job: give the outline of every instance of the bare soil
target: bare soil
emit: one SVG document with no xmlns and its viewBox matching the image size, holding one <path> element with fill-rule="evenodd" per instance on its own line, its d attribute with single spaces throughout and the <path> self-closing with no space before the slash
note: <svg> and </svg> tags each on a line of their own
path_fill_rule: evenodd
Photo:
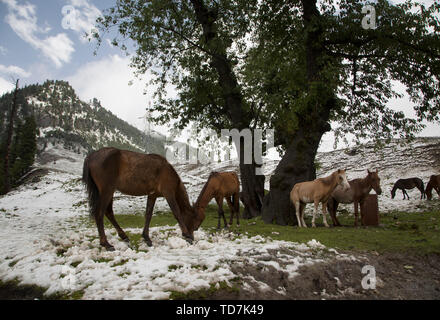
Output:
<svg viewBox="0 0 440 320">
<path fill-rule="evenodd" d="M 406 299 L 435 300 L 440 299 L 440 254 L 432 254 L 421 256 L 413 254 L 391 253 L 382 254 L 372 253 L 365 253 L 360 256 L 356 254 L 358 261 L 352 261 L 338 260 L 301 267 L 298 271 L 300 275 L 290 280 L 287 273 L 268 266 L 262 269 L 257 266 L 243 265 L 231 265 L 232 270 L 241 275 L 241 282 L 238 286 L 238 290 L 219 290 L 210 295 L 207 299 L 256 299 L 260 300 L 279 299 L 301 299 L 306 300 L 329 299 L 371 300 L 380 299 L 395 300 Z M 376 289 L 363 289 L 361 283 L 366 274 L 362 274 L 361 270 L 366 265 L 374 266 L 376 273 Z M 268 286 L 263 289 L 258 282 L 248 280 L 252 277 Z M 243 290 L 250 286 L 253 290 Z"/>
</svg>

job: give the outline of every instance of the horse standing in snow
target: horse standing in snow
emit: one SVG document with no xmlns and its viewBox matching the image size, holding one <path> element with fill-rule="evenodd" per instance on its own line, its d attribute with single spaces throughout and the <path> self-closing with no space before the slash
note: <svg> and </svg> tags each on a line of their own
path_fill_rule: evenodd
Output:
<svg viewBox="0 0 440 320">
<path fill-rule="evenodd" d="M 440 197 L 440 175 L 431 175 L 430 179 L 427 185 L 425 192 L 428 200 L 432 200 L 432 189 L 434 189 Z"/>
<path fill-rule="evenodd" d="M 382 190 L 380 186 L 380 179 L 378 175 L 378 171 L 377 168 L 375 172 L 371 172 L 367 170 L 368 174 L 365 178 L 361 179 L 356 179 L 349 181 L 350 189 L 345 190 L 339 185 L 333 192 L 327 203 L 327 207 L 330 215 L 332 219 L 334 226 L 341 226 L 337 219 L 336 214 L 337 208 L 339 203 L 349 204 L 350 203 L 354 203 L 355 219 L 355 226 L 359 225 L 358 224 L 358 220 L 359 204 L 360 206 L 373 188 L 378 195 L 382 194 Z M 361 224 L 363 224 L 362 216 L 361 218 Z"/>
<path fill-rule="evenodd" d="M 344 190 L 349 189 L 350 187 L 347 181 L 345 170 L 340 169 L 330 174 L 332 175 L 323 178 L 319 178 L 312 181 L 303 182 L 295 184 L 290 193 L 290 199 L 295 206 L 297 219 L 299 227 L 307 227 L 303 216 L 305 207 L 307 203 L 314 203 L 314 208 L 312 222 L 312 227 L 316 227 L 315 223 L 315 219 L 318 209 L 319 203 L 322 203 L 323 222 L 326 227 L 329 227 L 326 218 L 326 207 L 328 199 L 333 191 L 338 185 L 342 185 Z"/>
<path fill-rule="evenodd" d="M 416 188 L 420 190 L 421 194 L 420 200 L 421 198 L 422 200 L 425 196 L 424 184 L 422 180 L 420 178 L 414 177 L 415 178 L 401 179 L 397 180 L 392 189 L 391 194 L 391 198 L 394 199 L 395 195 L 397 189 L 401 189 L 403 194 L 403 200 L 405 200 L 405 195 L 409 201 L 409 197 L 405 189 L 411 189 Z"/>
<path fill-rule="evenodd" d="M 190 204 L 186 190 L 179 176 L 173 167 L 164 157 L 154 154 L 145 154 L 111 148 L 103 148 L 88 155 L 84 160 L 82 180 L 87 187 L 90 211 L 96 222 L 100 239 L 100 244 L 110 251 L 114 251 L 114 247 L 108 243 L 104 230 L 103 220 L 105 215 L 116 229 L 121 239 L 128 242 L 128 237 L 116 221 L 113 212 L 113 194 L 117 190 L 124 194 L 135 196 L 148 195 L 143 236 L 149 246 L 153 246 L 149 234 L 149 225 L 151 220 L 156 199 L 160 197 L 165 197 L 182 231 L 183 236 L 190 244 L 194 239 L 193 232 L 198 229 L 204 218 L 204 214 L 197 214 Z"/>
<path fill-rule="evenodd" d="M 237 226 L 239 226 L 239 193 L 240 185 L 238 175 L 234 172 L 212 172 L 209 177 L 202 190 L 194 206 L 195 210 L 199 215 L 204 214 L 206 208 L 211 199 L 215 197 L 218 207 L 218 224 L 217 228 L 220 229 L 221 225 L 221 217 L 223 217 L 225 227 L 228 227 L 223 209 L 223 200 L 225 197 L 231 213 L 230 218 L 229 225 L 232 225 L 234 213 L 236 216 L 237 222 Z"/>
</svg>

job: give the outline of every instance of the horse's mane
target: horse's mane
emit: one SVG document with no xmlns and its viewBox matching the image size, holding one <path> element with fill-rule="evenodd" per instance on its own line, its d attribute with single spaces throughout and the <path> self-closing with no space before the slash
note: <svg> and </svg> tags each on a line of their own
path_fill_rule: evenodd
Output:
<svg viewBox="0 0 440 320">
<path fill-rule="evenodd" d="M 336 172 L 333 172 L 331 175 L 321 178 L 318 179 L 326 185 L 331 185 L 332 183 L 333 178 Z"/>
<path fill-rule="evenodd" d="M 184 185 L 180 177 L 176 171 L 173 166 L 169 165 L 172 171 L 176 176 L 178 180 L 178 187 L 179 189 L 177 193 L 176 191 L 176 200 L 178 204 L 181 209 L 186 209 L 192 212 L 192 207 L 190 203 L 188 194 Z"/>
<path fill-rule="evenodd" d="M 203 187 L 202 190 L 199 195 L 195 204 L 195 206 L 197 206 L 201 200 L 202 197 L 212 177 L 218 176 L 219 174 L 218 172 L 212 171 L 209 176 L 207 181 Z"/>
</svg>

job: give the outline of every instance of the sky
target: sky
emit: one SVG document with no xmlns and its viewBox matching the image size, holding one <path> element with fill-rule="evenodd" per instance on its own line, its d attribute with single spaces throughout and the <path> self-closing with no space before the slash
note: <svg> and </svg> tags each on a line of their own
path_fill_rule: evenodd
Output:
<svg viewBox="0 0 440 320">
<path fill-rule="evenodd" d="M 129 67 L 130 59 L 118 48 L 113 47 L 110 43 L 111 34 L 105 37 L 95 56 L 96 42 L 87 40 L 85 33 L 93 29 L 95 19 L 106 9 L 114 5 L 115 0 L 31 0 L 0 0 L 0 95 L 15 88 L 13 79 L 20 78 L 20 86 L 43 82 L 48 79 L 55 80 L 67 80 L 82 100 L 88 101 L 95 97 L 100 100 L 102 105 L 122 119 L 142 130 L 145 128 L 145 109 L 151 99 L 151 90 L 146 90 L 147 74 L 142 80 L 134 77 L 134 70 Z M 407 96 L 403 98 L 390 101 L 390 108 L 404 111 L 406 116 L 414 117 L 412 105 Z M 428 124 L 427 128 L 421 132 L 420 136 L 440 136 L 440 124 Z M 324 135 L 319 151 L 331 151 L 333 146 L 332 133 Z M 156 130 L 168 136 L 170 126 L 152 126 Z"/>
</svg>

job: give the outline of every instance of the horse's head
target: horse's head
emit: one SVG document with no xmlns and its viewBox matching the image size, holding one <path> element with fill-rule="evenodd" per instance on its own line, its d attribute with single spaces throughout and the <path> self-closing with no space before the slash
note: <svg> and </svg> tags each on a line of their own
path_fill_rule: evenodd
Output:
<svg viewBox="0 0 440 320">
<path fill-rule="evenodd" d="M 394 199 L 396 191 L 397 190 L 393 188 L 391 191 L 391 198 Z"/>
<path fill-rule="evenodd" d="M 337 184 L 341 186 L 342 186 L 343 190 L 345 191 L 351 188 L 347 180 L 346 174 L 346 170 L 338 169 L 337 173 L 336 171 L 337 177 Z"/>
<path fill-rule="evenodd" d="M 193 205 L 194 215 L 195 215 L 194 226 L 194 230 L 198 230 L 198 229 L 204 220 L 205 218 L 205 209 L 195 205 Z"/>
<path fill-rule="evenodd" d="M 381 195 L 382 191 L 381 187 L 380 186 L 380 179 L 378 175 L 378 170 L 377 168 L 375 172 L 370 172 L 367 168 L 368 176 L 368 180 L 370 185 L 375 191 L 377 195 Z"/>
</svg>

